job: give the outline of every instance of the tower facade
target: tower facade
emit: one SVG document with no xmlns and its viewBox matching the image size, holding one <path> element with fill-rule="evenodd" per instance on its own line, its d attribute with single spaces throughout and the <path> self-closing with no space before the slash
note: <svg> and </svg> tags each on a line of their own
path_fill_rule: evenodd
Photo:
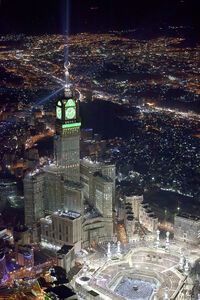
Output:
<svg viewBox="0 0 200 300">
<path fill-rule="evenodd" d="M 63 175 L 60 169 L 60 168 L 55 165 L 49 165 L 51 166 L 46 166 L 44 169 L 45 174 L 44 193 L 44 207 L 45 213 L 50 213 L 63 208 L 63 194 L 64 182 Z"/>
<path fill-rule="evenodd" d="M 24 206 L 25 212 L 25 224 L 29 226 L 36 222 L 42 217 L 44 216 L 44 172 L 40 171 L 42 172 L 36 172 L 28 174 L 24 179 L 24 200 L 25 208 Z"/>
<path fill-rule="evenodd" d="M 95 178 L 94 174 L 97 172 L 101 173 L 102 180 L 107 181 L 108 178 L 111 183 L 112 183 L 112 203 L 113 209 L 115 206 L 115 185 L 116 169 L 115 165 L 101 162 L 94 162 L 89 159 L 85 158 L 81 160 L 81 175 L 80 173 L 81 178 L 81 182 L 83 185 L 83 191 L 85 199 L 89 201 L 92 205 L 94 205 L 95 193 L 94 189 L 95 183 Z"/>
<path fill-rule="evenodd" d="M 52 244 L 58 246 L 63 246 L 64 244 L 69 245 L 74 245 L 75 247 L 75 252 L 80 251 L 81 247 L 82 223 L 82 218 L 81 214 L 78 213 L 73 211 L 61 211 L 61 210 L 55 212 L 51 215 L 41 219 L 40 221 L 41 227 L 41 238 L 42 242 L 44 242 Z"/>
<path fill-rule="evenodd" d="M 56 106 L 56 133 L 54 141 L 54 153 L 57 167 L 62 171 L 65 179 L 73 181 L 80 181 L 80 128 L 81 124 L 79 114 L 79 103 L 72 97 L 68 96 L 61 100 L 57 101 Z"/>
<path fill-rule="evenodd" d="M 112 189 L 113 191 L 113 184 L 112 180 L 108 177 L 107 176 L 103 176 L 100 172 L 96 172 L 94 175 L 93 186 L 93 190 L 94 204 L 100 213 L 102 215 L 106 218 L 112 218 L 112 214 L 113 208 L 112 204 L 113 200 Z"/>
<path fill-rule="evenodd" d="M 63 98 L 57 101 L 55 107 L 56 115 L 54 143 L 54 154 L 55 162 L 48 165 L 42 168 L 42 173 L 35 176 L 27 175 L 24 181 L 25 209 L 25 224 L 32 228 L 38 234 L 33 237 L 34 242 L 39 237 L 38 222 L 40 219 L 41 239 L 44 243 L 60 246 L 66 244 L 75 247 L 75 251 L 79 251 L 82 246 L 86 247 L 95 242 L 96 243 L 110 240 L 113 234 L 113 220 L 112 216 L 115 193 L 115 166 L 101 163 L 94 163 L 90 161 L 85 161 L 81 163 L 81 171 L 80 168 L 80 129 L 81 123 L 79 113 L 79 102 L 74 98 L 69 81 L 69 77 L 68 66 L 65 66 L 65 71 L 66 83 Z"/>
</svg>

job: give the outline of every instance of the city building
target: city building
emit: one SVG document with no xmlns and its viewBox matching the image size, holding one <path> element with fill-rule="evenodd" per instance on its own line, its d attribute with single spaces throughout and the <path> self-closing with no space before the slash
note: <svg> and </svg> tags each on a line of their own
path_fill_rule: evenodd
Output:
<svg viewBox="0 0 200 300">
<path fill-rule="evenodd" d="M 158 219 L 155 215 L 153 211 L 151 209 L 148 203 L 141 203 L 139 209 L 139 221 L 147 230 L 151 232 L 155 232 L 157 230 L 158 224 Z"/>
<path fill-rule="evenodd" d="M 41 242 L 44 244 L 50 245 L 53 247 L 55 246 L 56 248 L 61 247 L 64 245 L 74 246 L 74 252 L 80 251 L 81 247 L 82 233 L 82 217 L 79 213 L 72 211 L 57 211 L 50 215 L 45 217 L 40 220 L 41 230 Z"/>
<path fill-rule="evenodd" d="M 20 266 L 23 266 L 27 268 L 30 268 L 34 266 L 34 257 L 33 248 L 32 250 L 30 246 L 22 246 L 18 247 L 16 255 L 17 261 Z"/>
<path fill-rule="evenodd" d="M 113 236 L 113 219 L 111 218 L 107 218 L 100 215 L 98 211 L 93 209 L 91 212 L 88 212 L 87 217 L 84 217 L 84 221 L 82 225 L 82 237 L 83 241 L 82 244 L 82 248 L 88 247 L 91 245 L 95 246 L 96 244 L 104 242 L 107 242 L 111 240 Z"/>
<path fill-rule="evenodd" d="M 127 202 L 129 203 L 126 203 L 125 210 L 124 225 L 125 223 L 126 234 L 129 241 L 129 242 L 133 240 L 134 239 L 135 225 L 136 220 L 135 220 L 133 212 L 131 203 Z"/>
<path fill-rule="evenodd" d="M 5 244 L 3 239 L 0 239 L 0 285 L 4 283 L 4 282 L 7 278 L 8 274 L 6 265 L 5 248 Z"/>
<path fill-rule="evenodd" d="M 174 235 L 175 239 L 186 243 L 195 244 L 197 245 L 200 244 L 200 217 L 187 214 L 179 214 L 175 216 L 174 223 Z"/>
<path fill-rule="evenodd" d="M 106 164 L 102 162 L 97 162 L 86 158 L 81 161 L 81 182 L 83 186 L 83 192 L 84 198 L 87 204 L 85 210 L 83 226 L 83 237 L 82 239 L 84 247 L 91 245 L 91 244 L 108 241 L 112 238 L 114 229 L 113 226 L 113 204 L 115 201 L 115 166 L 110 164 Z"/>
<path fill-rule="evenodd" d="M 27 174 L 24 179 L 24 199 L 25 219 L 25 223 L 27 226 L 31 226 L 44 216 L 44 172 L 39 170 L 36 171 L 28 174 Z"/>
<path fill-rule="evenodd" d="M 63 204 L 64 184 L 64 177 L 62 172 L 60 168 L 55 164 L 50 164 L 52 165 L 45 166 L 44 169 L 45 174 L 44 179 L 44 206 L 45 214 L 50 214 L 55 211 L 63 208 Z"/>
<path fill-rule="evenodd" d="M 102 175 L 102 180 L 110 180 L 112 181 L 112 204 L 114 208 L 115 200 L 115 187 L 116 169 L 115 165 L 107 163 L 101 162 L 93 161 L 89 158 L 85 158 L 81 160 L 81 172 L 80 177 L 81 175 L 81 181 L 83 185 L 83 191 L 85 200 L 86 198 L 93 206 L 94 192 L 94 184 L 95 178 L 94 174 L 97 172 Z M 104 179 L 103 178 L 105 175 Z"/>
<path fill-rule="evenodd" d="M 3 226 L 1 227 L 0 228 L 0 239 L 3 239 L 4 241 L 8 241 L 12 240 L 12 232 L 7 228 Z"/>
<path fill-rule="evenodd" d="M 93 191 L 93 204 L 95 208 L 99 211 L 101 215 L 107 218 L 112 218 L 113 214 L 113 204 L 112 206 L 113 198 L 113 184 L 112 179 L 107 176 L 104 175 L 99 172 L 95 172 L 93 175 L 93 187 L 92 185 Z"/>
<path fill-rule="evenodd" d="M 139 220 L 140 212 L 140 205 L 143 201 L 143 197 L 142 195 L 140 196 L 126 196 L 125 199 L 125 203 L 130 205 L 132 207 L 132 211 L 134 215 L 135 219 Z"/>
<path fill-rule="evenodd" d="M 1 179 L 3 180 L 0 180 L 0 209 L 2 210 L 7 204 L 9 200 L 10 199 L 17 196 L 17 183 L 14 181 L 9 180 L 5 179 Z"/>
<path fill-rule="evenodd" d="M 158 219 L 154 214 L 151 209 L 148 203 L 144 203 L 143 196 L 126 196 L 124 201 L 132 207 L 132 211 L 135 219 L 148 230 L 148 231 L 153 232 L 157 229 L 158 225 Z"/>
<path fill-rule="evenodd" d="M 14 227 L 13 230 L 13 237 L 15 245 L 17 244 L 20 245 L 24 246 L 25 245 L 29 245 L 30 243 L 30 232 L 27 226 L 21 225 Z"/>
<path fill-rule="evenodd" d="M 78 212 L 78 213 L 83 214 L 84 212 L 84 202 L 83 191 L 83 187 L 82 183 L 73 181 L 65 180 L 64 184 L 64 188 L 63 205 L 64 210 L 70 211 L 71 210 Z"/>
<path fill-rule="evenodd" d="M 65 269 L 67 274 L 69 272 L 71 268 L 73 268 L 75 264 L 74 255 L 75 255 L 74 251 L 74 247 L 69 245 L 63 245 L 60 250 L 57 251 L 57 266 L 59 266 Z"/>
</svg>

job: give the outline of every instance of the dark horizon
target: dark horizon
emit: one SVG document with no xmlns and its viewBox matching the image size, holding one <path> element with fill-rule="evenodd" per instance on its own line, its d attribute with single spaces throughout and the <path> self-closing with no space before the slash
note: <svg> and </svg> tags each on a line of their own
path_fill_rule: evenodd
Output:
<svg viewBox="0 0 200 300">
<path fill-rule="evenodd" d="M 197 0 L 155 0 L 149 1 L 143 0 L 131 2 L 127 0 L 122 1 L 104 0 L 70 0 L 70 33 L 89 32 L 100 32 L 112 30 L 118 30 L 138 28 L 142 27 L 154 30 L 162 26 L 163 27 L 171 25 L 180 26 L 189 26 L 193 28 L 194 34 L 197 34 L 200 28 L 200 21 L 198 17 L 199 5 Z M 66 14 L 65 9 L 67 0 L 53 0 L 49 1 L 45 0 L 40 1 L 38 0 L 1 0 L 0 9 L 0 30 L 1 34 L 18 33 L 32 34 L 59 33 L 64 33 L 64 26 Z"/>
</svg>

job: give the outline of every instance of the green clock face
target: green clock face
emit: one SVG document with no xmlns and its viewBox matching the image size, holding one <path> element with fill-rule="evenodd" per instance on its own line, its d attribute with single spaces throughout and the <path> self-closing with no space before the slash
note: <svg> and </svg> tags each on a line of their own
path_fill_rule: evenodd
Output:
<svg viewBox="0 0 200 300">
<path fill-rule="evenodd" d="M 65 115 L 66 119 L 74 119 L 76 116 L 76 109 L 74 107 L 70 107 L 65 110 Z"/>
<path fill-rule="evenodd" d="M 75 107 L 76 105 L 74 100 L 72 99 L 68 99 L 66 103 L 65 104 L 66 107 Z"/>
<path fill-rule="evenodd" d="M 62 111 L 61 107 L 58 107 L 57 105 L 56 110 L 56 117 L 59 119 L 61 119 L 62 115 Z"/>
</svg>

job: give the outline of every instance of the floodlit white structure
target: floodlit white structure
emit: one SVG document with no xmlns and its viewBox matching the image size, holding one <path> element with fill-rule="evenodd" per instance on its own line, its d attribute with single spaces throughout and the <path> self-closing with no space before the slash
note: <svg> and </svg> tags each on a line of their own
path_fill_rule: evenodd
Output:
<svg viewBox="0 0 200 300">
<path fill-rule="evenodd" d="M 70 86 L 71 88 L 70 81 L 70 73 L 69 75 L 70 62 L 66 62 L 64 63 L 64 67 L 65 73 L 64 71 L 65 75 L 65 87 L 64 91 L 65 93 L 65 97 L 66 97 L 70 96 L 71 92 Z"/>
<path fill-rule="evenodd" d="M 180 270 L 183 270 L 184 264 L 184 256 L 182 250 L 180 252 L 180 257 L 179 266 Z"/>
<path fill-rule="evenodd" d="M 160 232 L 158 229 L 156 232 L 156 247 L 158 248 L 160 244 Z"/>
<path fill-rule="evenodd" d="M 120 245 L 121 247 L 121 242 L 119 240 L 117 243 L 117 254 L 121 254 L 121 250 Z"/>
<path fill-rule="evenodd" d="M 166 288 L 164 292 L 164 296 L 163 300 L 169 300 L 168 292 L 168 288 Z"/>
<path fill-rule="evenodd" d="M 124 198 L 127 205 L 129 202 L 132 207 L 132 209 L 134 216 L 134 218 L 140 222 L 148 231 L 153 232 L 157 229 L 158 225 L 158 219 L 154 214 L 151 209 L 148 203 L 144 203 L 144 201 L 143 196 L 128 196 Z"/>
<path fill-rule="evenodd" d="M 200 239 L 199 235 L 200 231 L 200 217 L 182 213 L 176 216 L 175 215 L 174 226 L 174 236 L 176 240 L 187 243 L 195 245 L 199 245 L 200 243 Z"/>
<path fill-rule="evenodd" d="M 73 283 L 75 290 L 82 293 L 84 299 L 90 299 L 88 294 L 92 291 L 94 292 L 96 299 L 119 300 L 125 299 L 134 300 L 138 299 L 143 300 L 168 300 L 170 299 L 185 300 L 184 296 L 184 289 L 186 276 L 181 272 L 176 269 L 179 262 L 179 257 L 177 247 L 175 251 L 171 245 L 171 252 L 166 252 L 164 248 L 155 249 L 155 243 L 148 243 L 148 245 L 138 242 L 135 248 L 132 248 L 123 255 L 119 257 L 113 256 L 109 260 L 105 260 L 104 256 L 100 257 L 100 252 L 94 259 L 94 254 L 91 258 L 91 263 L 95 270 L 88 276 L 87 274 L 87 281 L 81 282 L 84 272 L 82 271 L 74 278 Z M 110 247 L 108 243 L 108 249 L 107 253 L 110 253 Z M 90 261 L 89 257 L 86 258 Z"/>
<path fill-rule="evenodd" d="M 188 275 L 189 269 L 189 261 L 187 257 L 186 257 L 185 261 L 184 270 L 185 274 Z"/>
<path fill-rule="evenodd" d="M 111 256 L 111 244 L 112 243 L 108 242 L 107 247 L 107 255 L 109 259 Z"/>
<path fill-rule="evenodd" d="M 170 234 L 167 230 L 166 235 L 166 243 L 165 247 L 166 251 L 169 251 L 169 238 Z"/>
</svg>

